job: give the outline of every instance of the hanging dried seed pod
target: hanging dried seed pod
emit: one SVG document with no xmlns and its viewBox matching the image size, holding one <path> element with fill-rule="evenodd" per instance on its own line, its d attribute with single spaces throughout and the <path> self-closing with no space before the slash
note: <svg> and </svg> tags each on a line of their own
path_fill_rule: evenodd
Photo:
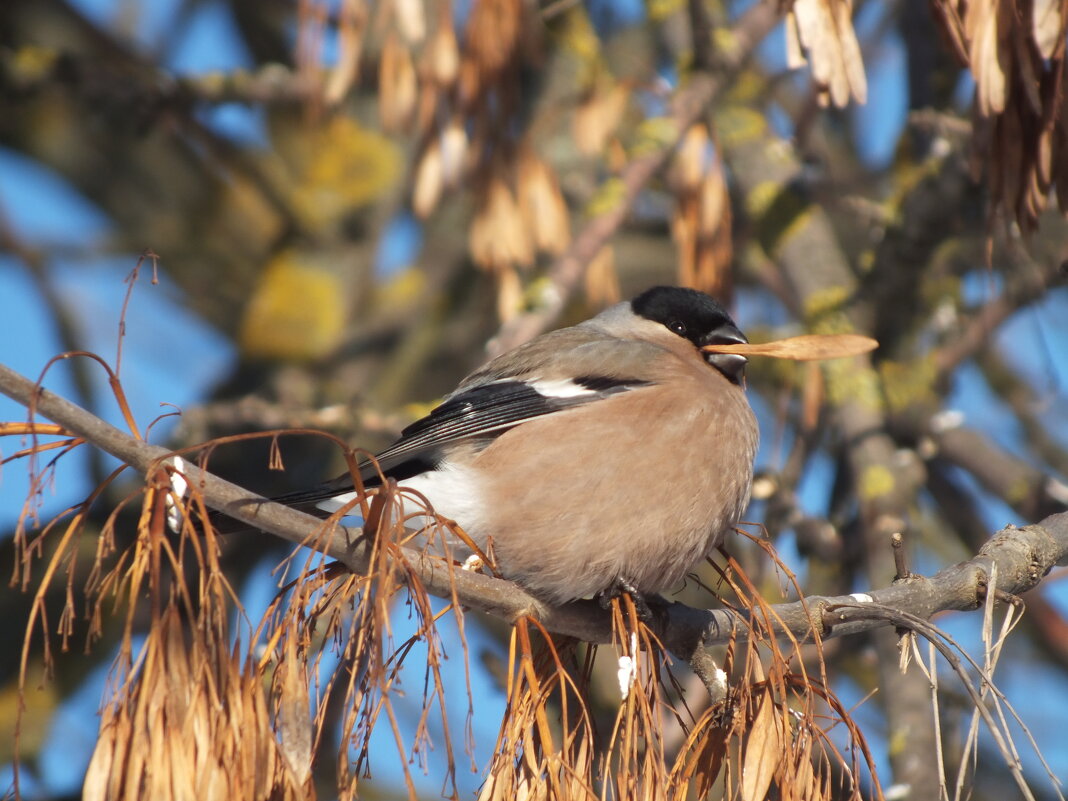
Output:
<svg viewBox="0 0 1068 801">
<path fill-rule="evenodd" d="M 396 22 L 397 28 L 407 44 L 411 46 L 420 44 L 426 36 L 426 21 L 423 0 L 393 0 L 393 15 Z"/>
<path fill-rule="evenodd" d="M 444 183 L 442 163 L 442 154 L 439 139 L 435 136 L 428 143 L 418 163 L 415 174 L 412 197 L 412 209 L 417 217 L 424 219 L 430 215 L 438 205 L 443 189 Z"/>
<path fill-rule="evenodd" d="M 529 150 L 525 150 L 519 158 L 517 183 L 520 207 L 525 224 L 531 232 L 535 249 L 555 256 L 564 252 L 570 243 L 570 224 L 567 206 L 560 189 L 558 180 L 552 170 Z"/>
<path fill-rule="evenodd" d="M 392 32 L 386 38 L 380 56 L 379 87 L 379 112 L 383 129 L 388 132 L 399 132 L 407 129 L 412 119 L 418 95 L 418 85 L 416 73 L 409 49 L 400 39 L 396 33 Z"/>
<path fill-rule="evenodd" d="M 592 156 L 601 154 L 608 141 L 620 124 L 629 98 L 629 91 L 623 83 L 617 83 L 610 87 L 593 90 L 583 100 L 574 113 L 572 124 L 572 135 L 580 152 Z"/>
<path fill-rule="evenodd" d="M 469 247 L 473 260 L 481 267 L 494 270 L 517 266 L 525 267 L 533 264 L 533 246 L 518 205 L 511 191 L 501 178 L 495 176 L 489 182 L 483 195 L 482 204 L 471 225 L 469 232 Z"/>
<path fill-rule="evenodd" d="M 456 35 L 447 13 L 442 18 L 426 47 L 423 56 L 424 73 L 428 79 L 445 88 L 450 87 L 456 82 L 459 73 L 460 55 Z"/>
</svg>

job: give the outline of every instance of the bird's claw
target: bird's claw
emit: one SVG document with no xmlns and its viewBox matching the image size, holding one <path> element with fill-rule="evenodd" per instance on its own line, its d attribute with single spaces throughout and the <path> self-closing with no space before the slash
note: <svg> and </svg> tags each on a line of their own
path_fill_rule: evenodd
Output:
<svg viewBox="0 0 1068 801">
<path fill-rule="evenodd" d="M 646 596 L 627 578 L 621 576 L 616 578 L 612 585 L 599 593 L 598 601 L 602 608 L 609 609 L 613 600 L 625 594 L 629 595 L 633 602 L 638 619 L 646 625 L 652 625 L 655 618 L 654 613 Z M 657 596 L 655 600 L 662 600 Z"/>
</svg>

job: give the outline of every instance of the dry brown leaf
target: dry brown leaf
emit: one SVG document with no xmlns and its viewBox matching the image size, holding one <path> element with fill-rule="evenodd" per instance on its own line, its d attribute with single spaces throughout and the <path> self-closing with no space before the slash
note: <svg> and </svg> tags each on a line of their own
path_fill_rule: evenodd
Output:
<svg viewBox="0 0 1068 801">
<path fill-rule="evenodd" d="M 626 149 L 622 142 L 617 138 L 613 137 L 607 142 L 603 157 L 605 170 L 611 173 L 618 173 L 622 171 L 628 163 L 628 157 Z"/>
<path fill-rule="evenodd" d="M 416 167 L 412 195 L 412 209 L 416 216 L 422 219 L 427 218 L 436 208 L 442 194 L 444 183 L 441 149 L 438 138 L 434 137 L 428 143 Z"/>
<path fill-rule="evenodd" d="M 836 28 L 836 16 L 831 4 L 837 0 L 798 0 L 794 6 L 801 43 L 807 51 L 814 82 L 825 90 L 821 97 L 821 103 L 825 103 L 828 97 L 837 106 L 843 106 L 848 100 L 848 81 L 841 55 L 841 50 Z"/>
<path fill-rule="evenodd" d="M 1045 128 L 1039 135 L 1035 166 L 1037 178 L 1043 188 L 1049 189 L 1054 179 L 1053 170 L 1053 128 Z"/>
<path fill-rule="evenodd" d="M 113 766 L 115 756 L 116 724 L 102 726 L 84 779 L 82 793 L 82 801 L 104 801 L 109 798 L 115 798 L 113 785 L 115 781 Z"/>
<path fill-rule="evenodd" d="M 1013 80 L 1013 91 L 1018 97 L 1022 95 L 1028 101 L 1029 109 L 1034 115 L 1042 115 L 1043 103 L 1040 93 L 1040 77 L 1035 70 L 1040 68 L 1032 57 L 1033 44 L 1024 26 L 1008 22 L 1009 32 L 1007 45 L 1012 51 L 1011 65 L 1018 71 Z"/>
<path fill-rule="evenodd" d="M 695 286 L 697 270 L 696 260 L 697 242 L 697 217 L 699 201 L 695 197 L 683 195 L 678 198 L 671 222 L 671 233 L 677 250 L 678 274 L 678 283 L 682 286 Z"/>
<path fill-rule="evenodd" d="M 494 270 L 517 266 L 529 266 L 533 261 L 533 245 L 530 234 L 526 227 L 518 204 L 511 191 L 501 178 L 492 178 L 485 190 L 481 207 L 473 220 L 469 230 L 469 249 L 473 259 L 481 267 Z"/>
<path fill-rule="evenodd" d="M 773 777 L 783 756 L 786 744 L 783 729 L 784 722 L 780 719 L 770 688 L 766 688 L 759 701 L 746 742 L 742 766 L 740 793 L 741 801 L 765 801 Z"/>
<path fill-rule="evenodd" d="M 793 784 L 796 789 L 797 798 L 810 801 L 819 797 L 819 791 L 810 756 L 802 752 L 798 757 Z"/>
<path fill-rule="evenodd" d="M 787 14 L 785 22 L 786 44 L 786 65 L 791 70 L 803 68 L 807 63 L 801 41 L 800 30 L 797 17 L 792 8 Z"/>
<path fill-rule="evenodd" d="M 444 15 L 426 48 L 423 59 L 425 71 L 428 78 L 443 87 L 449 87 L 455 82 L 459 73 L 460 55 L 455 32 L 449 17 Z"/>
<path fill-rule="evenodd" d="M 446 125 L 441 134 L 442 174 L 446 187 L 453 188 L 459 184 L 464 174 L 468 150 L 468 137 L 462 119 L 455 117 Z"/>
<path fill-rule="evenodd" d="M 277 669 L 275 679 L 275 690 L 278 696 L 278 729 L 280 749 L 298 785 L 304 785 L 311 773 L 313 731 L 309 714 L 309 701 L 306 665 L 299 650 L 297 642 L 298 633 L 294 629 L 285 639 L 285 653 Z"/>
<path fill-rule="evenodd" d="M 867 86 L 862 54 L 851 19 L 852 9 L 852 0 L 843 0 L 835 4 L 834 9 L 838 40 L 841 56 L 842 66 L 849 92 L 858 103 L 865 104 L 867 97 Z M 844 105 L 849 100 L 847 95 L 839 105 Z"/>
<path fill-rule="evenodd" d="M 691 126 L 683 137 L 673 158 L 670 176 L 673 187 L 676 192 L 695 192 L 699 189 L 712 161 L 711 143 L 707 127 L 701 123 Z"/>
<path fill-rule="evenodd" d="M 364 32 L 368 15 L 364 0 L 343 0 L 338 26 L 338 55 L 337 62 L 331 70 L 324 91 L 324 98 L 328 104 L 334 105 L 342 100 L 357 78 Z"/>
<path fill-rule="evenodd" d="M 583 100 L 575 110 L 572 123 L 572 136 L 580 152 L 586 155 L 593 156 L 601 154 L 608 140 L 619 126 L 626 108 L 629 97 L 629 91 L 623 83 L 616 83 L 610 87 L 593 90 Z"/>
<path fill-rule="evenodd" d="M 416 45 L 422 42 L 426 34 L 426 21 L 423 0 L 393 0 L 393 12 L 397 27 L 407 44 Z"/>
<path fill-rule="evenodd" d="M 826 90 L 826 94 L 821 96 L 821 103 L 828 96 L 835 106 L 845 107 L 851 96 L 861 103 L 865 102 L 867 89 L 861 52 L 851 20 L 852 4 L 849 0 L 796 0 L 787 15 L 787 59 L 792 64 L 803 63 L 806 53 L 816 85 Z"/>
<path fill-rule="evenodd" d="M 1062 45 L 1063 37 L 1062 0 L 1032 0 L 1032 37 L 1043 59 L 1050 59 Z"/>
<path fill-rule="evenodd" d="M 456 92 L 458 101 L 461 106 L 477 106 L 481 97 L 482 81 L 476 64 L 469 58 L 463 58 L 460 63 Z"/>
<path fill-rule="evenodd" d="M 732 273 L 733 253 L 732 220 L 729 192 L 724 180 L 721 164 L 717 161 L 716 168 L 707 174 L 701 188 L 698 225 L 698 245 L 695 282 L 693 286 L 719 298 L 730 298 L 732 291 Z"/>
<path fill-rule="evenodd" d="M 520 310 L 523 293 L 521 281 L 516 270 L 510 266 L 500 268 L 496 271 L 497 279 L 497 310 L 499 319 L 503 322 L 507 322 L 515 317 Z"/>
<path fill-rule="evenodd" d="M 1023 131 L 1014 97 L 1007 112 L 999 116 L 996 121 L 995 135 L 999 141 L 995 144 L 995 166 L 1000 166 L 1001 171 L 1000 198 L 1003 205 L 1012 212 L 1017 212 L 1023 184 L 1027 176 L 1025 157 Z"/>
<path fill-rule="evenodd" d="M 524 220 L 532 235 L 534 245 L 537 250 L 555 256 L 562 254 L 567 248 L 571 241 L 570 224 L 567 206 L 562 194 L 555 174 L 546 164 L 527 150 L 519 158 L 517 182 L 520 208 Z"/>
<path fill-rule="evenodd" d="M 469 17 L 465 32 L 465 56 L 478 71 L 492 82 L 518 54 L 520 37 L 522 29 L 522 0 L 477 0 Z"/>
<path fill-rule="evenodd" d="M 940 29 L 945 35 L 947 42 L 959 62 L 963 65 L 968 65 L 968 51 L 964 25 L 956 7 L 954 0 L 933 0 L 931 8 Z"/>
<path fill-rule="evenodd" d="M 722 169 L 707 128 L 699 123 L 688 130 L 673 161 L 670 179 L 675 192 L 676 203 L 671 220 L 671 230 L 677 253 L 678 284 L 696 288 L 718 297 L 728 297 L 730 293 L 730 266 L 732 258 L 731 220 L 728 191 Z"/>
<path fill-rule="evenodd" d="M 725 229 L 729 231 L 731 220 L 728 189 L 721 170 L 717 161 L 717 168 L 709 171 L 700 185 L 700 213 L 698 223 L 698 231 L 703 238 L 713 237 Z"/>
<path fill-rule="evenodd" d="M 985 116 L 1004 111 L 1008 84 L 1005 73 L 1009 68 L 1009 57 L 1007 32 L 1000 29 L 999 8 L 1002 0 L 977 0 L 968 4 L 964 20 L 965 35 L 969 42 L 968 55 L 971 68 L 977 84 L 977 96 L 981 113 Z"/>
<path fill-rule="evenodd" d="M 840 358 L 868 353 L 878 347 L 878 342 L 870 337 L 854 334 L 838 334 L 836 335 L 802 335 L 765 343 L 751 344 L 744 343 L 730 344 L 716 344 L 703 346 L 702 351 L 713 353 L 728 353 L 748 356 L 756 355 L 801 361 L 811 361 Z"/>
<path fill-rule="evenodd" d="M 944 35 L 971 71 L 976 83 L 975 108 L 979 117 L 972 161 L 977 178 L 985 168 L 994 205 L 1014 216 L 1023 230 L 1033 230 L 1047 203 L 1050 190 L 1054 190 L 1063 212 L 1068 194 L 1061 187 L 1063 170 L 1059 165 L 1068 146 L 1068 140 L 1057 133 L 1062 116 L 1065 41 L 1067 37 L 1064 0 L 1037 0 L 1029 5 L 1006 0 L 933 0 L 932 7 Z"/>
<path fill-rule="evenodd" d="M 407 128 L 413 118 L 418 96 L 418 82 L 416 72 L 409 49 L 393 31 L 387 36 L 380 55 L 379 78 L 379 113 L 383 130 L 390 132 L 398 132 Z"/>
<path fill-rule="evenodd" d="M 585 276 L 584 286 L 586 299 L 594 307 L 608 306 L 619 302 L 621 298 L 621 290 L 615 265 L 614 250 L 610 244 L 606 244 L 598 252 L 589 263 Z"/>
<path fill-rule="evenodd" d="M 84 793 L 88 798 L 139 801 L 158 798 L 197 801 L 228 801 L 235 798 L 311 799 L 294 775 L 276 761 L 277 745 L 264 699 L 262 675 L 228 650 L 225 630 L 208 625 L 186 628 L 176 605 L 164 609 L 151 629 L 142 666 L 134 681 L 124 684 L 119 698 L 114 699 L 103 711 L 100 737 L 87 773 Z M 309 727 L 306 685 L 296 692 L 303 693 L 302 718 Z M 310 765 L 310 735 L 307 740 L 305 766 Z"/>
</svg>

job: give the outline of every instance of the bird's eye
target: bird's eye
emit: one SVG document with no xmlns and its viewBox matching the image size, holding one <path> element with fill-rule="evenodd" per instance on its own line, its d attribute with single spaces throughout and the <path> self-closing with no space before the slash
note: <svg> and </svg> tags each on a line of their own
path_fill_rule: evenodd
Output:
<svg viewBox="0 0 1068 801">
<path fill-rule="evenodd" d="M 668 326 L 669 330 L 680 336 L 685 337 L 687 332 L 687 327 L 685 323 L 678 320 L 669 322 Z"/>
</svg>

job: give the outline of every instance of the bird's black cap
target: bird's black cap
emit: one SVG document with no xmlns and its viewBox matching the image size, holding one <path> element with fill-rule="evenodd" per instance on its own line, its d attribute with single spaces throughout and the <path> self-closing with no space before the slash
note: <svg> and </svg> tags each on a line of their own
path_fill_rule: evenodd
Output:
<svg viewBox="0 0 1068 801">
<path fill-rule="evenodd" d="M 724 307 L 707 294 L 694 289 L 665 286 L 657 286 L 643 292 L 631 301 L 632 310 L 639 316 L 661 324 L 699 346 L 709 344 L 708 335 L 724 326 L 737 327 Z"/>
<path fill-rule="evenodd" d="M 664 286 L 657 286 L 643 292 L 631 301 L 632 310 L 636 315 L 661 324 L 677 335 L 688 340 L 698 348 L 711 344 L 747 343 L 747 339 L 738 328 L 724 307 L 707 294 L 694 289 Z M 746 361 L 744 356 L 732 354 L 704 354 L 704 358 L 734 383 L 742 383 Z"/>
</svg>

